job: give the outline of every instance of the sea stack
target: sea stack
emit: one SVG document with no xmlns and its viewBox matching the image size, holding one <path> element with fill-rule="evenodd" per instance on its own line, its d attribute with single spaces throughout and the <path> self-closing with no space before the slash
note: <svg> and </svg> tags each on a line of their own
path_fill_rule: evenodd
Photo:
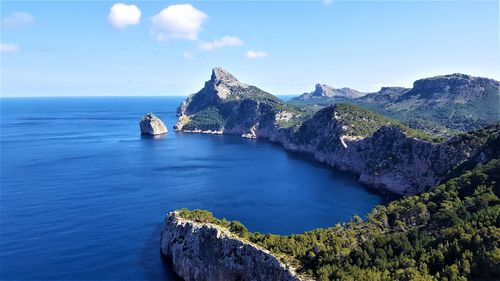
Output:
<svg viewBox="0 0 500 281">
<path fill-rule="evenodd" d="M 167 127 L 164 124 L 161 120 L 152 113 L 147 113 L 142 119 L 140 123 L 140 128 L 141 134 L 148 135 L 157 135 L 166 134 L 168 131 Z"/>
</svg>

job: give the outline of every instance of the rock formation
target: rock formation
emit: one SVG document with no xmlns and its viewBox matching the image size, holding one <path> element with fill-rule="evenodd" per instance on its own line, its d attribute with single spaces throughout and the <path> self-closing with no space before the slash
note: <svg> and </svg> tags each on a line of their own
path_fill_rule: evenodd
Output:
<svg viewBox="0 0 500 281">
<path fill-rule="evenodd" d="M 303 94 L 290 100 L 289 103 L 294 105 L 303 106 L 319 106 L 332 105 L 341 102 L 352 101 L 365 95 L 365 93 L 360 92 L 350 88 L 334 88 L 325 84 L 321 84 L 317 83 L 315 87 L 315 90 L 311 92 Z"/>
<path fill-rule="evenodd" d="M 162 121 L 152 113 L 147 113 L 142 119 L 139 124 L 140 128 L 141 134 L 150 135 L 158 135 L 165 134 L 169 131 L 168 130 Z"/>
<path fill-rule="evenodd" d="M 218 134 L 222 133 L 244 135 L 250 137 L 255 130 L 271 129 L 275 127 L 275 123 L 284 120 L 276 119 L 277 114 L 282 113 L 278 116 L 292 116 L 287 114 L 287 110 L 293 110 L 285 105 L 281 100 L 266 92 L 256 87 L 245 84 L 239 81 L 232 75 L 221 68 L 214 68 L 212 71 L 211 79 L 206 82 L 204 88 L 195 94 L 188 97 L 179 107 L 177 112 L 179 118 L 174 128 L 178 131 Z"/>
<path fill-rule="evenodd" d="M 186 281 L 235 281 L 239 280 L 252 281 L 265 281 L 269 280 L 278 281 L 297 281 L 301 280 L 293 270 L 273 256 L 270 252 L 240 238 L 223 227 L 208 223 L 200 223 L 182 218 L 175 212 L 171 212 L 166 217 L 161 237 L 161 253 L 172 260 L 174 271 Z"/>
</svg>

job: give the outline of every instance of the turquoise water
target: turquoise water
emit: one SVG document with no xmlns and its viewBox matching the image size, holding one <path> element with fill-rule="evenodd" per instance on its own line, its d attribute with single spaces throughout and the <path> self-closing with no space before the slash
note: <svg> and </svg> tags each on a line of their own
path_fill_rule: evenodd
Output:
<svg viewBox="0 0 500 281">
<path fill-rule="evenodd" d="M 39 98 L 1 99 L 1 205 L 0 280 L 176 280 L 167 263 L 162 260 L 159 251 L 160 230 L 166 212 L 181 207 L 209 209 L 218 217 L 240 220 L 252 231 L 286 234 L 301 232 L 347 220 L 354 214 L 364 215 L 375 205 L 381 202 L 381 198 L 365 189 L 351 176 L 336 172 L 305 157 L 286 152 L 277 145 L 266 141 L 247 140 L 240 137 L 169 133 L 161 138 L 140 137 L 138 123 L 143 114 L 153 111 L 171 128 L 175 122 L 175 111 L 182 97 L 103 98 Z"/>
</svg>

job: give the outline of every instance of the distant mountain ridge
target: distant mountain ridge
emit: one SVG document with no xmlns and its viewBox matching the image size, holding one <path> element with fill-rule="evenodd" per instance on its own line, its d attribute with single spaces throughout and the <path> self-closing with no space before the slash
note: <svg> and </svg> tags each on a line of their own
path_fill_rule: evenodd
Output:
<svg viewBox="0 0 500 281">
<path fill-rule="evenodd" d="M 469 75 L 456 73 L 452 74 L 421 79 L 414 82 L 413 88 L 401 96 L 400 100 L 405 100 L 413 98 L 421 100 L 426 100 L 433 99 L 441 103 L 448 101 L 452 101 L 458 103 L 464 103 L 484 96 L 488 94 L 490 89 L 498 92 L 499 82 L 492 79 L 480 77 L 476 77 Z"/>
<path fill-rule="evenodd" d="M 332 94 L 328 94 L 317 87 L 316 91 L 304 94 L 291 100 L 290 103 L 299 106 L 311 106 L 322 107 L 342 102 L 355 103 L 379 113 L 399 120 L 411 127 L 431 133 L 438 133 L 444 135 L 450 135 L 455 132 L 476 129 L 496 121 L 500 120 L 499 112 L 500 104 L 500 82 L 492 79 L 457 73 L 420 79 L 415 81 L 412 88 L 394 87 L 382 87 L 380 91 L 366 94 L 348 88 L 343 92 L 338 89 Z M 345 92 L 358 94 L 346 94 Z"/>
<path fill-rule="evenodd" d="M 313 102 L 324 99 L 351 99 L 358 98 L 366 94 L 346 87 L 342 88 L 334 88 L 325 84 L 319 83 L 315 85 L 315 90 L 311 92 L 302 94 L 302 95 L 293 99 L 299 101 L 309 101 Z"/>
<path fill-rule="evenodd" d="M 443 126 L 450 130 L 465 131 L 475 129 L 500 120 L 500 82 L 492 79 L 455 73 L 453 74 L 421 79 L 414 82 L 413 88 L 406 90 L 402 88 L 386 88 L 376 93 L 369 94 L 354 101 L 358 104 L 382 114 L 395 118 L 415 127 L 431 132 L 434 126 L 428 122 Z"/>
</svg>

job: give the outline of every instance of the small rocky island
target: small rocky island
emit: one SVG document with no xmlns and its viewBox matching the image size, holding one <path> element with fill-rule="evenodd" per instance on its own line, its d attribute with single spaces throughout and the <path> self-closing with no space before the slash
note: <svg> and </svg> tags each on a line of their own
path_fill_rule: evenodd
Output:
<svg viewBox="0 0 500 281">
<path fill-rule="evenodd" d="M 168 131 L 167 127 L 164 124 L 157 116 L 152 113 L 147 113 L 142 119 L 140 122 L 140 128 L 141 134 L 146 135 L 159 135 L 166 134 Z"/>
</svg>

